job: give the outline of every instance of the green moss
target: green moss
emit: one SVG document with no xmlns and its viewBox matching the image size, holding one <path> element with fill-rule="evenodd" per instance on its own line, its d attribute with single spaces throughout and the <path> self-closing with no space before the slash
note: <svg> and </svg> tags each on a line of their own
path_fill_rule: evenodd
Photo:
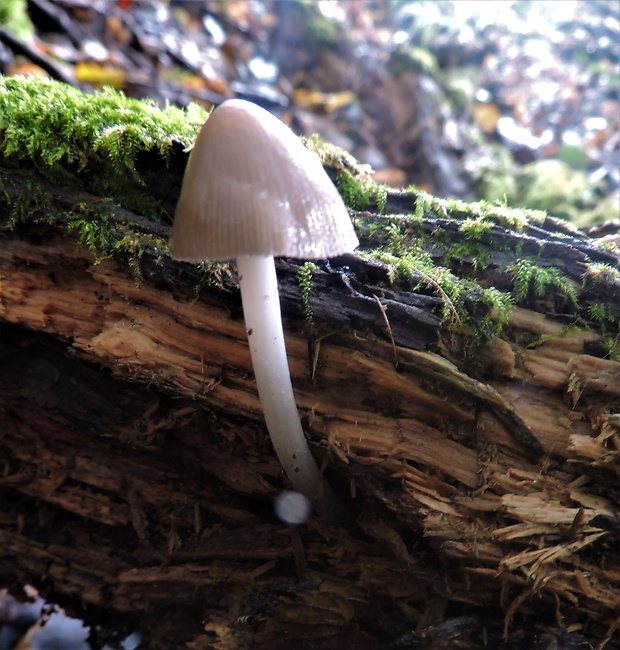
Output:
<svg viewBox="0 0 620 650">
<path fill-rule="evenodd" d="M 0 154 L 5 157 L 21 160 L 36 160 L 43 167 L 57 167 L 59 162 L 69 168 L 81 171 L 90 166 L 97 168 L 108 164 L 121 173 L 133 173 L 137 154 L 142 151 L 156 150 L 165 159 L 174 141 L 178 141 L 187 146 L 192 142 L 207 113 L 195 105 L 186 111 L 173 107 L 158 109 L 152 102 L 131 99 L 109 88 L 94 94 L 88 94 L 66 85 L 46 79 L 18 78 L 0 78 Z"/>
<path fill-rule="evenodd" d="M 542 225 L 548 215 L 543 210 L 528 210 L 511 208 L 503 204 L 484 201 L 468 203 L 458 199 L 441 199 L 412 187 L 405 191 L 416 195 L 414 215 L 419 218 L 424 217 L 447 218 L 465 221 L 474 221 L 477 225 L 470 224 L 465 228 L 490 229 L 494 224 L 520 232 L 523 232 L 528 224 Z"/>
<path fill-rule="evenodd" d="M 310 296 L 313 286 L 313 273 L 318 269 L 317 265 L 311 262 L 305 262 L 299 269 L 297 275 L 297 279 L 300 290 L 302 306 L 305 317 L 306 324 L 309 331 L 312 335 L 316 335 L 316 326 L 314 322 L 312 307 L 310 303 Z"/>
<path fill-rule="evenodd" d="M 439 229 L 430 234 L 423 233 L 423 217 L 448 218 L 450 211 L 455 209 L 471 214 L 470 205 L 456 201 L 444 201 L 420 191 L 417 195 L 415 216 L 409 217 L 388 216 L 369 224 L 365 237 L 379 247 L 361 255 L 388 265 L 393 282 L 400 283 L 404 288 L 428 291 L 443 300 L 442 317 L 446 322 L 473 327 L 475 341 L 482 342 L 498 334 L 504 326 L 512 307 L 512 297 L 492 287 L 484 288 L 474 281 L 455 274 L 447 265 L 454 261 L 460 266 L 464 258 L 473 257 L 473 267 L 482 268 L 489 262 L 490 254 L 481 248 L 481 242 L 492 230 L 494 224 L 483 217 L 464 219 L 458 228 L 464 235 L 460 243 L 454 244 L 447 231 Z M 431 251 L 444 260 L 444 265 L 439 265 Z"/>
<path fill-rule="evenodd" d="M 531 308 L 551 310 L 596 329 L 606 335 L 618 326 L 617 292 L 620 285 L 620 272 L 608 265 L 593 264 L 588 267 L 581 287 L 560 269 L 531 252 L 524 252 L 524 240 L 504 237 L 504 228 L 523 233 L 531 225 L 546 227 L 555 220 L 542 211 L 513 209 L 484 202 L 468 204 L 458 200 L 442 200 L 410 187 L 406 192 L 414 195 L 411 205 L 416 207 L 413 215 L 359 216 L 357 226 L 365 245 L 374 249 L 361 255 L 386 264 L 391 281 L 399 284 L 398 290 L 414 290 L 432 293 L 443 301 L 442 316 L 451 329 L 469 328 L 467 356 L 471 356 L 479 345 L 500 333 L 515 302 Z M 500 282 L 511 289 L 502 291 L 465 276 L 475 277 L 491 263 L 495 265 L 490 274 L 484 276 L 487 283 L 502 275 L 508 277 Z M 608 295 L 609 306 L 587 310 L 592 301 L 589 293 L 604 301 Z M 437 228 L 428 230 L 433 219 L 437 220 Z M 553 235 L 562 238 L 562 231 Z"/>
<path fill-rule="evenodd" d="M 124 258 L 131 271 L 135 282 L 139 285 L 143 282 L 141 260 L 146 249 L 156 254 L 160 253 L 162 258 L 168 252 L 167 242 L 160 238 L 139 231 L 132 223 L 114 223 L 105 212 L 98 210 L 96 206 L 82 204 L 77 206 L 67 221 L 67 232 L 78 231 L 78 248 L 87 248 L 93 257 L 95 265 L 114 256 Z"/>
<path fill-rule="evenodd" d="M 389 265 L 392 282 L 405 284 L 409 288 L 427 291 L 442 299 L 442 319 L 455 325 L 472 327 L 474 332 L 474 343 L 482 343 L 498 335 L 506 323 L 514 302 L 511 296 L 494 288 L 484 288 L 472 280 L 459 277 L 447 268 L 435 264 L 429 253 L 414 244 L 405 253 L 401 250 L 399 255 L 380 249 L 360 253 L 363 257 Z"/>
<path fill-rule="evenodd" d="M 92 95 L 50 79 L 17 78 L 0 78 L 0 158 L 11 167 L 18 165 L 23 171 L 21 182 L 27 184 L 29 191 L 12 200 L 12 180 L 7 173 L 3 181 L 4 200 L 8 207 L 8 216 L 2 225 L 3 231 L 11 231 L 24 222 L 64 224 L 68 232 L 77 232 L 79 246 L 89 250 L 97 263 L 113 255 L 124 260 L 132 270 L 137 282 L 141 280 L 140 263 L 145 247 L 167 252 L 167 242 L 141 233 L 138 225 L 110 215 L 126 209 L 160 221 L 166 213 L 144 180 L 152 173 L 157 177 L 166 177 L 173 149 L 179 152 L 191 145 L 207 113 L 195 105 L 185 110 L 170 107 L 160 110 L 150 102 L 133 100 L 110 88 Z M 46 183 L 89 192 L 101 197 L 79 201 L 67 211 L 50 204 Z M 183 167 L 176 172 L 179 184 Z"/>
<path fill-rule="evenodd" d="M 588 318 L 599 327 L 603 334 L 607 335 L 611 332 L 609 349 L 614 352 L 615 358 L 619 355 L 615 351 L 618 340 L 618 335 L 614 334 L 620 327 L 620 305 L 618 301 L 618 295 L 620 295 L 620 270 L 604 263 L 590 263 L 582 279 L 582 290 L 586 292 L 598 289 L 599 295 L 606 295 L 610 298 L 588 305 Z"/>
<path fill-rule="evenodd" d="M 507 272 L 512 273 L 514 285 L 514 297 L 517 302 L 525 301 L 534 297 L 544 297 L 550 289 L 560 293 L 573 308 L 577 308 L 578 298 L 576 289 L 557 267 L 545 267 L 535 264 L 528 260 L 518 260 L 515 264 L 507 268 Z"/>
<path fill-rule="evenodd" d="M 617 320 L 613 313 L 609 304 L 599 303 L 593 303 L 588 308 L 588 314 L 591 320 L 601 326 L 604 331 L 609 327 L 617 326 Z"/>
<path fill-rule="evenodd" d="M 103 201 L 95 204 L 80 203 L 76 205 L 68 215 L 61 215 L 69 232 L 78 232 L 78 248 L 87 248 L 93 257 L 94 264 L 98 264 L 105 260 L 113 257 L 123 259 L 127 264 L 137 285 L 143 281 L 141 259 L 147 249 L 161 261 L 168 253 L 168 244 L 166 240 L 144 232 L 134 223 L 121 221 L 110 216 L 114 208 L 107 202 Z"/>
<path fill-rule="evenodd" d="M 95 265 L 111 257 L 121 258 L 128 264 L 137 283 L 142 281 L 140 262 L 146 248 L 162 256 L 167 255 L 168 247 L 166 240 L 142 232 L 139 225 L 131 221 L 125 222 L 116 215 L 117 206 L 105 199 L 93 198 L 89 200 L 78 201 L 68 209 L 63 209 L 51 200 L 51 193 L 46 185 L 21 173 L 14 177 L 8 174 L 0 178 L 0 201 L 7 207 L 6 211 L 0 211 L 0 234 L 4 232 L 12 232 L 29 223 L 45 226 L 64 227 L 68 233 L 76 232 L 78 249 L 85 248 L 92 254 Z M 16 185 L 15 178 L 19 178 L 27 191 L 15 192 Z"/>
<path fill-rule="evenodd" d="M 620 270 L 614 268 L 607 264 L 601 263 L 591 263 L 588 266 L 583 278 L 584 287 L 590 284 L 598 284 L 610 289 L 617 289 L 620 285 Z"/>
<path fill-rule="evenodd" d="M 111 257 L 115 249 L 115 244 L 108 216 L 98 211 L 95 207 L 84 204 L 77 204 L 75 213 L 69 216 L 67 223 L 68 232 L 78 231 L 78 248 L 87 248 L 93 256 L 95 265 L 104 260 Z"/>
<path fill-rule="evenodd" d="M 339 172 L 336 176 L 336 185 L 346 205 L 352 210 L 363 211 L 371 210 L 380 213 L 384 212 L 387 198 L 387 187 L 369 180 L 360 180 L 345 172 Z"/>
<path fill-rule="evenodd" d="M 476 218 L 469 218 L 462 222 L 459 227 L 460 231 L 465 235 L 466 240 L 471 241 L 480 241 L 484 235 L 489 233 L 492 229 L 494 225 L 483 216 Z"/>
<path fill-rule="evenodd" d="M 471 262 L 476 269 L 483 269 L 487 267 L 491 260 L 491 255 L 490 251 L 483 250 L 482 245 L 487 239 L 493 228 L 493 223 L 484 219 L 486 217 L 479 217 L 477 218 L 466 218 L 463 222 L 459 224 L 459 230 L 464 236 L 463 240 L 459 243 L 452 246 L 447 261 L 454 259 L 459 260 L 471 259 Z"/>
<path fill-rule="evenodd" d="M 24 178 L 23 183 L 26 190 L 18 201 L 13 198 L 16 193 L 16 186 L 15 179 L 6 175 L 0 175 L 0 193 L 7 208 L 4 213 L 0 212 L 0 233 L 13 231 L 21 224 L 30 220 L 38 224 L 51 224 L 56 223 L 63 213 L 52 202 L 49 194 L 35 178 Z"/>
<path fill-rule="evenodd" d="M 425 215 L 431 211 L 431 206 L 430 201 L 434 198 L 424 192 L 419 192 L 416 197 L 415 210 L 414 216 L 418 219 L 422 219 Z"/>
<path fill-rule="evenodd" d="M 186 110 L 170 107 L 160 110 L 150 102 L 131 99 L 110 88 L 91 95 L 66 85 L 46 79 L 28 78 L 0 78 L 0 157 L 8 161 L 34 167 L 41 177 L 52 182 L 88 190 L 114 198 L 127 207 L 155 217 L 157 210 L 152 198 L 145 189 L 138 163 L 139 155 L 154 154 L 163 172 L 174 145 L 186 148 L 191 144 L 207 114 L 195 105 Z"/>
<path fill-rule="evenodd" d="M 331 174 L 338 189 L 347 207 L 353 210 L 370 210 L 380 213 L 384 212 L 387 199 L 388 187 L 372 181 L 372 169 L 367 165 L 361 164 L 347 152 L 340 148 L 322 141 L 317 135 L 310 138 L 302 138 L 307 147 L 319 155 L 322 163 Z"/>
<path fill-rule="evenodd" d="M 224 288 L 224 279 L 232 277 L 236 270 L 230 262 L 216 262 L 206 261 L 198 264 L 198 268 L 201 274 L 200 280 L 196 288 L 197 296 L 204 287 L 215 287 L 221 290 Z"/>
<path fill-rule="evenodd" d="M 512 208 L 496 203 L 492 204 L 485 201 L 480 201 L 477 205 L 480 215 L 485 217 L 488 221 L 492 221 L 504 227 L 509 228 L 517 232 L 523 232 L 528 223 L 542 221 L 546 215 L 544 212 L 538 211 L 537 212 L 531 211 L 529 212 Z"/>
</svg>

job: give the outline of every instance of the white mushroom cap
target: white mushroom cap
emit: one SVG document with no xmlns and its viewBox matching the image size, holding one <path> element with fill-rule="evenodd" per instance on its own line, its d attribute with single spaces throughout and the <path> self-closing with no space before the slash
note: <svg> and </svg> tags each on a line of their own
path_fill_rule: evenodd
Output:
<svg viewBox="0 0 620 650">
<path fill-rule="evenodd" d="M 190 261 L 221 260 L 246 255 L 268 255 L 312 259 L 336 256 L 353 250 L 358 243 L 347 209 L 316 154 L 307 149 L 293 132 L 272 114 L 252 103 L 242 100 L 229 100 L 214 110 L 199 133 L 186 170 L 173 225 L 171 248 L 173 257 Z"/>
</svg>

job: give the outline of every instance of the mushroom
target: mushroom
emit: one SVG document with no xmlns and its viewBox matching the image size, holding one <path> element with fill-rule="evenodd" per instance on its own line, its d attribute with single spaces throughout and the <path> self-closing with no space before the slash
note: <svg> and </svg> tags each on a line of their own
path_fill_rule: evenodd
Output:
<svg viewBox="0 0 620 650">
<path fill-rule="evenodd" d="M 225 102 L 214 110 L 200 131 L 186 169 L 172 229 L 171 253 L 174 258 L 193 262 L 236 258 L 244 317 L 258 392 L 266 423 L 275 451 L 294 489 L 307 496 L 320 516 L 333 522 L 341 522 L 347 517 L 344 508 L 317 467 L 303 433 L 293 393 L 284 342 L 274 256 L 314 259 L 340 255 L 353 250 L 358 243 L 347 209 L 317 156 L 305 147 L 296 135 L 271 113 L 247 101 L 234 99 Z"/>
</svg>

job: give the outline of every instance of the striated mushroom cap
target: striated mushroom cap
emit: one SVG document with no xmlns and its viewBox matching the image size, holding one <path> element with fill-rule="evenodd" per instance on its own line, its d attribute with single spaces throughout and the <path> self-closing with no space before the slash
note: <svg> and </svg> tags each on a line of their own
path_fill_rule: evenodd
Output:
<svg viewBox="0 0 620 650">
<path fill-rule="evenodd" d="M 250 102 L 234 99 L 225 102 L 213 111 L 200 131 L 185 172 L 172 230 L 171 253 L 174 258 L 191 261 L 220 260 L 246 255 L 268 255 L 312 259 L 336 256 L 353 250 L 358 243 L 348 212 L 339 194 L 323 168 L 317 155 L 307 149 L 290 129 L 269 112 Z"/>
</svg>

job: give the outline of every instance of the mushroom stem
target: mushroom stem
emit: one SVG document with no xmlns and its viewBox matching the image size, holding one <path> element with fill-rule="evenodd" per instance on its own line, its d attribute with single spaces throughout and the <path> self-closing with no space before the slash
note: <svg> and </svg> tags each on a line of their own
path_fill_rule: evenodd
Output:
<svg viewBox="0 0 620 650">
<path fill-rule="evenodd" d="M 342 523 L 346 516 L 344 507 L 319 470 L 312 456 L 302 429 L 293 393 L 283 333 L 278 289 L 274 258 L 270 255 L 245 255 L 236 257 L 244 316 L 258 392 L 266 423 L 275 451 L 294 488 L 308 498 L 320 516 L 334 523 Z"/>
</svg>

